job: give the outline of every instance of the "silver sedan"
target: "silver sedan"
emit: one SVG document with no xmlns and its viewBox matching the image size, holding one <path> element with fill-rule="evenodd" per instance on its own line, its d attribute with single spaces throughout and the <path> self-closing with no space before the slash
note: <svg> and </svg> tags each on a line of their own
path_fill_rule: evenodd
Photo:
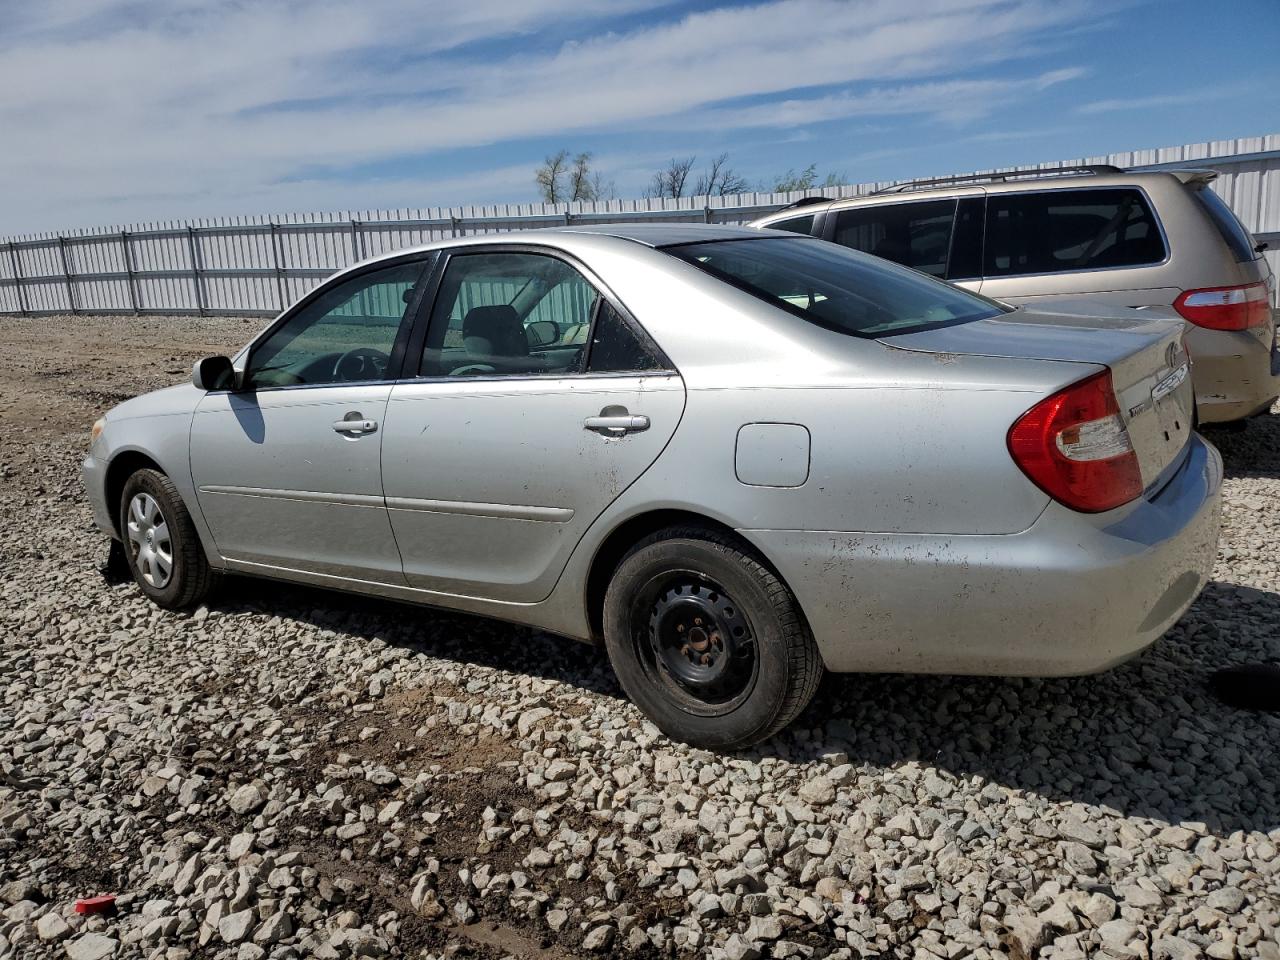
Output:
<svg viewBox="0 0 1280 960">
<path fill-rule="evenodd" d="M 164 608 L 194 605 L 224 572 L 275 578 L 485 614 L 606 645 L 620 682 L 634 702 L 672 737 L 731 750 L 771 736 L 805 709 L 824 670 L 1056 675 L 1101 671 L 1154 643 L 1193 601 L 1210 572 L 1219 528 L 1221 459 L 1194 431 L 1189 360 L 1178 321 L 1015 310 L 873 257 L 792 233 L 706 226 L 613 225 L 466 238 L 395 253 L 340 272 L 286 311 L 237 355 L 199 361 L 190 382 L 124 402 L 96 424 L 83 473 L 99 526 L 122 544 L 139 589 Z"/>
</svg>

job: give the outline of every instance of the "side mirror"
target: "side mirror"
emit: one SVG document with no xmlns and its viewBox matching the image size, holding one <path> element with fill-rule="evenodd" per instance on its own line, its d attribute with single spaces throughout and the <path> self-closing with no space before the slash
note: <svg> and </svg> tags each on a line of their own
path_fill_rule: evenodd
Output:
<svg viewBox="0 0 1280 960">
<path fill-rule="evenodd" d="M 526 328 L 526 337 L 531 348 L 537 348 L 556 343 L 560 337 L 560 329 L 557 321 L 547 320 L 531 322 Z"/>
<path fill-rule="evenodd" d="M 198 360 L 194 365 L 192 371 L 192 381 L 195 387 L 205 391 L 234 389 L 235 373 L 231 360 L 225 356 L 210 356 Z"/>
</svg>

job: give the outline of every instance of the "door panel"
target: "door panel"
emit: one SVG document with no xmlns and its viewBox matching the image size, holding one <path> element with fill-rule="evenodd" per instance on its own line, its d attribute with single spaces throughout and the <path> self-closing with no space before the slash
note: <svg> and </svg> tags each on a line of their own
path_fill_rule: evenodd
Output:
<svg viewBox="0 0 1280 960">
<path fill-rule="evenodd" d="M 403 382 L 393 388 L 387 410 L 383 450 L 383 483 L 391 521 L 409 585 L 437 592 L 528 603 L 548 596 L 580 537 L 605 508 L 652 464 L 673 434 L 684 408 L 684 388 L 678 374 L 655 376 L 618 376 Z M 648 427 L 614 437 L 606 427 L 588 429 L 584 421 L 602 415 L 648 418 Z"/>
<path fill-rule="evenodd" d="M 403 585 L 401 562 L 382 499 L 380 464 L 382 429 L 391 383 L 209 394 L 202 400 L 192 424 L 191 467 L 201 507 L 221 554 L 226 558 Z M 341 421 L 368 421 L 372 429 L 340 432 L 336 427 Z"/>
</svg>

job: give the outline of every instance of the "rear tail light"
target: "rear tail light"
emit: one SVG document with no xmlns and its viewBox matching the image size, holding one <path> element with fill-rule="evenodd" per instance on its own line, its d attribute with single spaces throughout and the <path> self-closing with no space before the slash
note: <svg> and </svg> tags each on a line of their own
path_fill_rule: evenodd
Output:
<svg viewBox="0 0 1280 960">
<path fill-rule="evenodd" d="M 1008 433 L 1007 443 L 1012 458 L 1034 483 L 1060 503 L 1081 512 L 1103 512 L 1138 498 L 1143 488 L 1138 462 L 1116 400 L 1110 370 L 1105 370 L 1069 386 L 1036 404 L 1016 421 Z"/>
<path fill-rule="evenodd" d="M 1239 331 L 1264 326 L 1271 320 L 1269 289 L 1264 281 L 1246 285 L 1186 290 L 1175 300 L 1173 306 L 1184 318 L 1199 326 L 1217 330 Z"/>
</svg>

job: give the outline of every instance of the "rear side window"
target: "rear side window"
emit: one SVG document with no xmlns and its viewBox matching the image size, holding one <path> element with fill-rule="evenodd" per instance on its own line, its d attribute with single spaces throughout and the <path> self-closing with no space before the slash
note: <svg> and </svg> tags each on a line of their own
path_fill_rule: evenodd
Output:
<svg viewBox="0 0 1280 960">
<path fill-rule="evenodd" d="M 992 277 L 1053 273 L 1151 265 L 1163 261 L 1168 254 L 1155 217 L 1142 191 L 1129 188 L 1102 188 L 1079 190 L 1058 190 L 1032 194 L 992 194 L 988 197 L 984 261 L 984 275 Z"/>
<path fill-rule="evenodd" d="M 953 199 L 859 207 L 841 212 L 837 216 L 834 240 L 839 244 L 908 266 L 936 277 L 945 277 L 957 202 Z"/>
<path fill-rule="evenodd" d="M 666 247 L 665 251 L 770 304 L 827 329 L 856 336 L 873 338 L 909 333 L 996 316 L 1006 311 L 995 302 L 900 266 L 834 244 L 798 238 L 763 238 L 748 240 L 718 241 Z"/>
<path fill-rule="evenodd" d="M 606 372 L 641 372 L 663 370 L 665 365 L 645 341 L 626 321 L 611 304 L 602 300 L 598 311 L 590 348 L 588 371 L 593 373 Z"/>
<path fill-rule="evenodd" d="M 815 215 L 804 216 L 771 222 L 764 226 L 768 229 L 777 229 L 802 234 L 811 234 L 816 217 Z"/>
<path fill-rule="evenodd" d="M 1256 244 L 1252 236 L 1239 220 L 1224 200 L 1206 185 L 1195 191 L 1196 197 L 1213 220 L 1219 232 L 1237 261 L 1244 262 L 1250 261 L 1261 255 L 1255 249 Z"/>
</svg>

